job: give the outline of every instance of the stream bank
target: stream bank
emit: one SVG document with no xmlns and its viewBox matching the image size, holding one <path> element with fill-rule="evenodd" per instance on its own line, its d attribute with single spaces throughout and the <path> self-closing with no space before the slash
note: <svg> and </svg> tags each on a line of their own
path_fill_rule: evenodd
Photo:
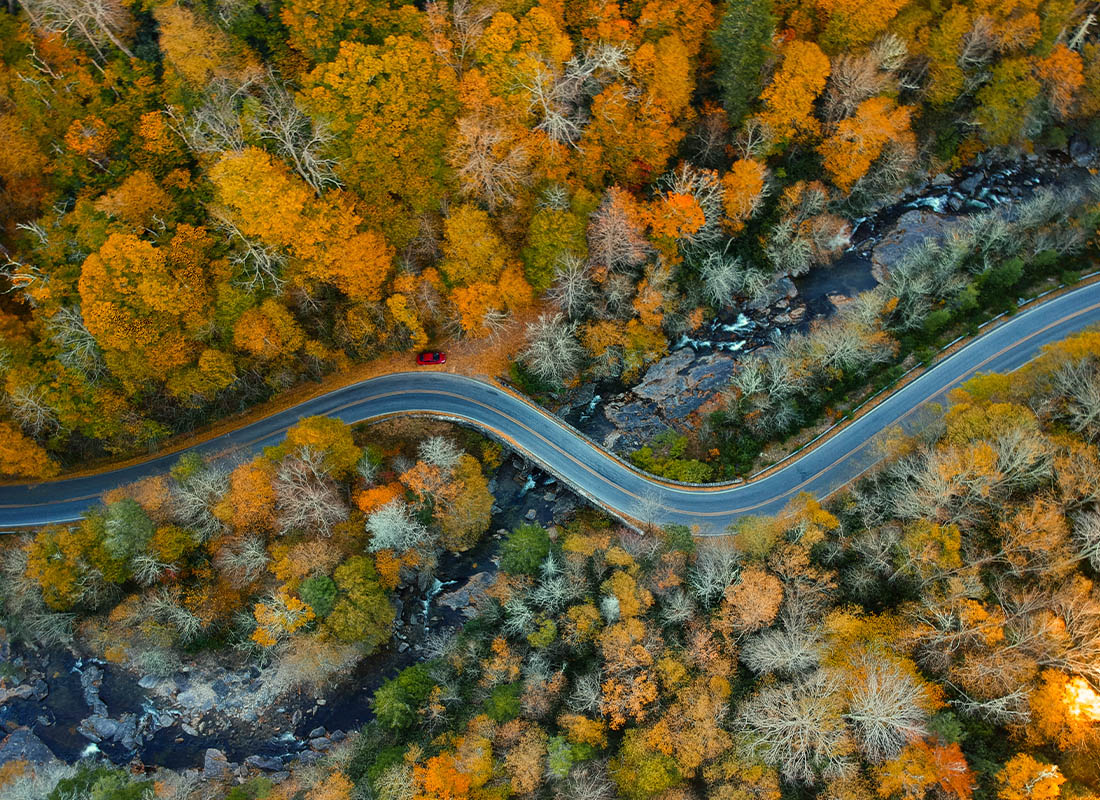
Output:
<svg viewBox="0 0 1100 800">
<path fill-rule="evenodd" d="M 904 254 L 921 242 L 942 239 L 976 213 L 1003 208 L 1032 197 L 1039 189 L 1068 190 L 1080 187 L 1093 178 L 1089 168 L 1098 161 L 1098 153 L 1075 136 L 1068 151 L 1028 156 L 1018 161 L 985 161 L 953 175 L 939 174 L 870 215 L 852 221 L 851 243 L 838 258 L 799 277 L 780 276 L 760 300 L 723 309 L 718 315 L 670 345 L 669 354 L 649 367 L 633 386 L 615 382 L 582 385 L 568 393 L 554 412 L 612 452 L 627 456 L 666 430 L 687 431 L 699 425 L 701 415 L 720 406 L 720 394 L 729 384 L 745 354 L 768 348 L 772 336 L 807 330 L 814 321 L 828 317 L 859 294 L 875 288 Z"/>
<path fill-rule="evenodd" d="M 133 673 L 127 669 L 62 648 L 32 648 L 8 642 L 0 632 L 0 762 L 26 757 L 39 762 L 55 759 L 71 763 L 97 754 L 115 763 L 184 770 L 199 769 L 213 776 L 227 769 L 239 775 L 258 770 L 277 778 L 291 762 L 312 762 L 372 718 L 370 703 L 375 688 L 404 668 L 424 658 L 433 641 L 453 635 L 471 615 L 497 570 L 496 555 L 500 539 L 521 523 L 534 522 L 550 527 L 565 520 L 583 501 L 520 456 L 509 452 L 489 483 L 495 499 L 490 528 L 475 547 L 464 553 L 444 553 L 434 579 L 425 588 L 409 587 L 400 594 L 393 638 L 381 650 L 359 660 L 345 678 L 317 694 L 303 689 L 268 697 L 264 670 L 255 665 L 207 657 L 165 678 Z"/>
</svg>

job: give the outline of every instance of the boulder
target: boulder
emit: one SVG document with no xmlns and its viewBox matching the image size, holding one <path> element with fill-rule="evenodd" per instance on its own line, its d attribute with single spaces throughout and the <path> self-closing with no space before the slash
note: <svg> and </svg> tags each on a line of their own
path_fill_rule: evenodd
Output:
<svg viewBox="0 0 1100 800">
<path fill-rule="evenodd" d="M 84 698 L 93 715 L 104 717 L 108 716 L 108 710 L 105 703 L 100 699 L 99 689 L 103 676 L 103 671 L 93 664 L 84 668 L 80 675 L 80 681 Z"/>
<path fill-rule="evenodd" d="M 299 766 L 303 766 L 315 763 L 324 757 L 323 753 L 311 750 L 306 750 L 297 755 L 296 760 Z"/>
<path fill-rule="evenodd" d="M 197 685 L 177 694 L 176 700 L 178 704 L 192 711 L 204 712 L 210 710 L 214 707 L 217 698 L 214 692 L 209 686 Z"/>
<path fill-rule="evenodd" d="M 890 268 L 900 260 L 904 255 L 925 242 L 941 243 L 945 240 L 950 230 L 959 223 L 954 219 L 925 209 L 916 209 L 901 215 L 893 229 L 882 238 L 872 251 L 872 274 L 879 283 L 884 282 L 888 276 Z"/>
<path fill-rule="evenodd" d="M 986 176 L 983 171 L 977 171 L 959 182 L 958 185 L 959 190 L 968 194 L 972 193 L 979 187 Z"/>
<path fill-rule="evenodd" d="M 221 750 L 214 748 L 210 748 L 205 751 L 203 773 L 203 777 L 208 780 L 225 780 L 232 776 L 232 770 L 225 754 Z"/>
<path fill-rule="evenodd" d="M 1078 166 L 1085 166 L 1091 161 L 1094 154 L 1094 149 L 1088 140 L 1084 135 L 1077 133 L 1072 136 L 1069 142 L 1068 152 L 1070 156 Z"/>
<path fill-rule="evenodd" d="M 24 761 L 34 764 L 51 764 L 59 761 L 44 742 L 28 728 L 20 728 L 7 735 L 0 743 L 0 765 L 13 761 Z"/>
<path fill-rule="evenodd" d="M 708 398 L 711 392 L 727 386 L 733 374 L 736 357 L 726 352 L 718 351 L 698 354 L 689 348 L 681 348 L 655 364 L 647 371 L 642 381 L 633 390 L 634 394 L 656 404 L 659 418 L 668 423 L 674 423 L 682 420 L 699 408 Z"/>
<path fill-rule="evenodd" d="M 633 388 L 634 395 L 652 400 L 658 400 L 683 389 L 686 382 L 680 373 L 691 365 L 695 358 L 694 352 L 689 348 L 682 348 L 673 352 L 650 367 L 640 383 Z"/>
<path fill-rule="evenodd" d="M 78 728 L 80 734 L 96 743 L 113 740 L 119 735 L 120 725 L 118 721 L 99 715 L 92 715 L 81 722 Z"/>
<path fill-rule="evenodd" d="M 31 698 L 35 693 L 34 687 L 26 684 L 22 684 L 9 689 L 0 688 L 0 706 L 4 705 L 15 700 L 26 700 Z"/>
<path fill-rule="evenodd" d="M 143 736 L 136 716 L 132 714 L 124 714 L 120 720 L 114 738 L 120 745 L 128 750 L 136 750 L 143 743 Z"/>
<path fill-rule="evenodd" d="M 639 401 L 631 402 L 619 399 L 604 405 L 603 412 L 606 419 L 624 435 L 630 435 L 630 439 L 615 443 L 619 446 L 629 446 L 630 440 L 647 440 L 668 428 L 650 404 Z"/>
<path fill-rule="evenodd" d="M 249 767 L 266 772 L 280 772 L 283 768 L 282 760 L 276 757 L 267 757 L 256 755 L 252 755 L 245 759 L 244 764 Z"/>
<path fill-rule="evenodd" d="M 483 605 L 487 597 L 487 592 L 493 577 L 487 572 L 478 572 L 471 576 L 463 586 L 450 592 L 440 595 L 437 600 L 439 606 L 447 608 L 460 612 L 467 618 L 471 618 L 477 615 L 479 605 Z"/>
<path fill-rule="evenodd" d="M 333 743 L 328 737 L 317 737 L 315 738 L 311 738 L 308 743 L 310 748 L 315 751 L 324 752 L 330 749 Z"/>
</svg>

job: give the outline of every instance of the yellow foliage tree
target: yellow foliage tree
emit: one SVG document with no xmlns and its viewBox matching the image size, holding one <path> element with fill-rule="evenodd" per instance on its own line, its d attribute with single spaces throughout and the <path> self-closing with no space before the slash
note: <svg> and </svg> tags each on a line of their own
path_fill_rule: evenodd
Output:
<svg viewBox="0 0 1100 800">
<path fill-rule="evenodd" d="M 829 59 L 816 43 L 794 40 L 785 45 L 782 51 L 782 63 L 761 96 L 764 108 L 756 118 L 769 129 L 778 144 L 797 138 L 815 136 L 819 133 L 819 123 L 813 116 L 813 104 L 824 88 L 831 71 Z"/>
<path fill-rule="evenodd" d="M 9 477 L 32 479 L 43 479 L 55 476 L 60 470 L 59 466 L 49 458 L 44 449 L 8 422 L 0 422 L 0 474 Z"/>
<path fill-rule="evenodd" d="M 165 3 L 155 7 L 152 12 L 159 26 L 159 46 L 165 62 L 179 73 L 185 81 L 195 87 L 203 87 L 214 77 L 232 77 L 236 80 L 244 80 L 259 75 L 260 68 L 239 42 L 235 42 L 217 27 L 182 5 L 174 3 Z"/>
<path fill-rule="evenodd" d="M 1039 761 L 1024 753 L 1019 753 L 1011 758 L 997 775 L 997 797 L 1001 800 L 1055 800 L 1061 795 L 1061 786 L 1066 780 L 1057 766 Z"/>
<path fill-rule="evenodd" d="M 506 247 L 494 229 L 487 213 L 470 204 L 463 204 L 454 209 L 444 222 L 443 259 L 440 264 L 440 270 L 448 283 L 454 286 L 467 286 L 476 282 L 495 283 L 500 276 L 505 266 Z"/>
<path fill-rule="evenodd" d="M 304 345 L 305 337 L 300 327 L 286 308 L 274 299 L 270 298 L 263 301 L 260 306 L 248 310 L 241 315 L 234 328 L 234 344 L 237 348 L 263 360 L 268 361 L 283 357 L 290 357 Z"/>
<path fill-rule="evenodd" d="M 726 215 L 725 226 L 732 233 L 737 233 L 744 227 L 745 221 L 751 217 L 758 208 L 765 195 L 767 170 L 764 164 L 753 159 L 739 159 L 732 164 L 728 172 L 722 178 L 723 194 L 723 209 Z"/>
</svg>

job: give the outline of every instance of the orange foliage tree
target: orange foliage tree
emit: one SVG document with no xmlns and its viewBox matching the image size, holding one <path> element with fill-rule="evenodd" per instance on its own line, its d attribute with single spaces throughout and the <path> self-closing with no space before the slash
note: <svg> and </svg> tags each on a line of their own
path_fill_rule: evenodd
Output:
<svg viewBox="0 0 1100 800">
<path fill-rule="evenodd" d="M 767 170 L 764 164 L 753 159 L 739 159 L 732 164 L 728 172 L 722 177 L 723 195 L 723 209 L 726 215 L 725 226 L 732 233 L 737 233 L 743 228 L 746 220 L 754 214 L 765 196 Z"/>
<path fill-rule="evenodd" d="M 865 175 L 889 141 L 915 148 L 915 139 L 909 125 L 911 109 L 905 106 L 897 107 L 890 98 L 879 96 L 864 101 L 853 116 L 838 123 L 834 132 L 820 144 L 818 149 L 824 160 L 824 166 L 834 184 L 846 192 L 850 191 L 855 183 Z"/>
</svg>

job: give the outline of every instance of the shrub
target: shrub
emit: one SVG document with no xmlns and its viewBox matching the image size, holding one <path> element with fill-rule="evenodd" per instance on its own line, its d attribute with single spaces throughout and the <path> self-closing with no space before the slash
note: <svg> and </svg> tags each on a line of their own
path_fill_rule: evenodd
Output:
<svg viewBox="0 0 1100 800">
<path fill-rule="evenodd" d="M 505 684 L 495 687 L 485 703 L 485 713 L 494 721 L 502 723 L 518 717 L 520 710 L 520 698 L 522 691 L 522 683 Z"/>
<path fill-rule="evenodd" d="M 402 670 L 396 677 L 385 682 L 376 690 L 373 699 L 374 713 L 380 725 L 391 730 L 400 731 L 409 727 L 418 720 L 420 706 L 427 698 L 436 684 L 425 664 L 418 664 Z"/>
<path fill-rule="evenodd" d="M 317 575 L 307 579 L 301 584 L 299 592 L 301 599 L 311 607 L 318 618 L 327 617 L 331 612 L 336 602 L 337 588 L 335 582 L 327 576 Z"/>
<path fill-rule="evenodd" d="M 506 538 L 501 547 L 500 566 L 504 571 L 514 574 L 522 574 L 537 575 L 540 566 L 550 552 L 551 543 L 547 532 L 539 526 L 526 524 L 517 528 Z"/>
</svg>

